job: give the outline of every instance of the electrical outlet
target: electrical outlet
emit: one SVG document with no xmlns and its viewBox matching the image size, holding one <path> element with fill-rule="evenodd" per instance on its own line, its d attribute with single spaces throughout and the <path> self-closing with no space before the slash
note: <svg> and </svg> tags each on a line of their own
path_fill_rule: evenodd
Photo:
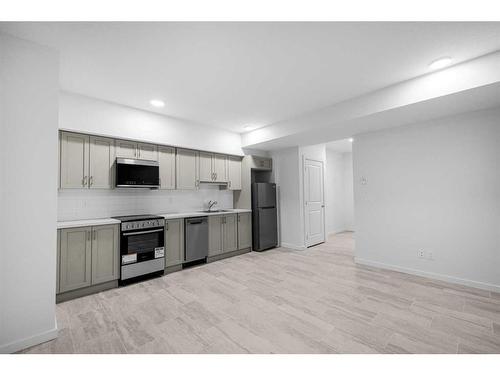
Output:
<svg viewBox="0 0 500 375">
<path fill-rule="evenodd" d="M 419 250 L 417 254 L 418 258 L 424 259 L 425 257 L 425 251 L 423 250 Z"/>
</svg>

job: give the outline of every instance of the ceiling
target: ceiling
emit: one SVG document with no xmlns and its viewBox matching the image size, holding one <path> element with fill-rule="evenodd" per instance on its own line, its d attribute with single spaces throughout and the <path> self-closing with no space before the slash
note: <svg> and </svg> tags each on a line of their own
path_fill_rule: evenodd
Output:
<svg viewBox="0 0 500 375">
<path fill-rule="evenodd" d="M 455 64 L 500 49 L 500 23 L 339 23 L 170 23 L 166 22 L 134 23 L 17 23 L 0 23 L 0 30 L 27 39 L 55 48 L 61 53 L 60 80 L 61 89 L 234 131 L 243 133 L 245 125 L 265 126 L 427 73 L 429 63 L 439 57 L 451 56 Z M 166 107 L 157 110 L 149 105 L 150 99 L 162 99 Z"/>
</svg>

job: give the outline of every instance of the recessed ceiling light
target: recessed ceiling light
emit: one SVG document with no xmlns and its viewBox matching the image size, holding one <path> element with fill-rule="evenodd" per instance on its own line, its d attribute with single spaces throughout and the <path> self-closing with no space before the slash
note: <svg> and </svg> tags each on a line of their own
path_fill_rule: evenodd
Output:
<svg viewBox="0 0 500 375">
<path fill-rule="evenodd" d="M 150 101 L 150 104 L 155 107 L 164 107 L 165 103 L 163 101 L 155 99 L 154 99 Z"/>
<path fill-rule="evenodd" d="M 442 57 L 432 62 L 429 66 L 430 69 L 434 70 L 441 69 L 451 64 L 452 60 L 451 57 Z"/>
<path fill-rule="evenodd" d="M 355 140 L 352 138 L 347 139 L 350 141 L 348 142 L 352 142 L 351 143 Z"/>
</svg>

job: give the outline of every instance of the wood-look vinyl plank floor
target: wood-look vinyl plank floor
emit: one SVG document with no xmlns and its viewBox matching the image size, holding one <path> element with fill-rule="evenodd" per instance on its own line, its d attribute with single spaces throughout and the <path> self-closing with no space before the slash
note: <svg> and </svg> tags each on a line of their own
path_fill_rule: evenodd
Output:
<svg viewBox="0 0 500 375">
<path fill-rule="evenodd" d="M 354 233 L 343 233 L 330 237 L 326 243 L 301 251 L 280 248 L 260 253 L 254 252 L 193 268 L 141 283 L 58 304 L 56 309 L 59 332 L 58 339 L 27 349 L 23 353 L 354 353 L 500 353 L 500 294 L 396 272 L 354 264 Z"/>
</svg>

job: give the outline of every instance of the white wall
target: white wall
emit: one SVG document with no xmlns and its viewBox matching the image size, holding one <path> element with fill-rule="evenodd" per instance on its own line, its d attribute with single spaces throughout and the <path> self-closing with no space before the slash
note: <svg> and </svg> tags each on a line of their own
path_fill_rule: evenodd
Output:
<svg viewBox="0 0 500 375">
<path fill-rule="evenodd" d="M 146 213 L 157 214 L 191 211 L 206 209 L 209 200 L 218 201 L 217 208 L 233 208 L 233 192 L 228 190 L 219 190 L 218 186 L 201 185 L 200 189 L 195 191 L 183 190 L 171 190 L 122 189 L 104 190 L 61 190 L 58 194 L 58 221 L 98 218 Z"/>
<path fill-rule="evenodd" d="M 345 231 L 354 231 L 354 200 L 353 177 L 353 164 L 352 153 L 343 153 L 343 163 L 344 171 L 343 169 L 344 183 L 345 205 L 344 204 L 345 226 Z"/>
<path fill-rule="evenodd" d="M 282 246 L 301 249 L 304 248 L 304 225 L 301 216 L 300 193 L 300 181 L 299 176 L 300 172 L 299 153 L 298 147 L 289 148 L 271 152 L 273 163 L 273 170 L 274 180 L 277 184 L 278 196 L 279 238 Z"/>
<path fill-rule="evenodd" d="M 356 260 L 362 263 L 395 269 L 493 290 L 500 291 L 500 125 L 500 108 L 492 110 L 473 112 L 432 122 L 418 124 L 359 136 L 353 144 L 356 242 Z M 420 259 L 416 255 L 419 249 L 432 253 L 434 260 Z M 366 186 L 359 183 L 362 177 L 366 178 Z"/>
<path fill-rule="evenodd" d="M 304 158 L 309 158 L 322 161 L 326 165 L 326 153 L 325 144 L 303 147 L 294 147 L 272 151 L 270 153 L 273 160 L 273 178 L 277 185 L 278 193 L 278 209 L 280 240 L 281 246 L 288 247 L 294 249 L 305 249 L 305 236 L 303 174 L 303 162 Z"/>
<path fill-rule="evenodd" d="M 55 316 L 56 250 L 57 180 L 58 66 L 58 55 L 45 47 L 0 34 L 0 122 L 1 126 L 0 155 L 1 194 L 0 199 L 0 257 L 0 352 L 13 352 L 57 336 Z"/>
<path fill-rule="evenodd" d="M 327 234 L 336 233 L 353 230 L 354 226 L 353 209 L 353 182 L 352 153 L 348 152 L 338 152 L 327 149 L 326 154 L 325 181 L 325 204 L 326 230 Z"/>
<path fill-rule="evenodd" d="M 148 142 L 237 155 L 243 155 L 240 134 L 213 127 L 209 127 L 186 121 L 154 113 L 136 109 L 100 100 L 66 92 L 61 92 L 60 97 L 59 128 L 62 129 L 120 138 L 137 140 Z"/>
</svg>

